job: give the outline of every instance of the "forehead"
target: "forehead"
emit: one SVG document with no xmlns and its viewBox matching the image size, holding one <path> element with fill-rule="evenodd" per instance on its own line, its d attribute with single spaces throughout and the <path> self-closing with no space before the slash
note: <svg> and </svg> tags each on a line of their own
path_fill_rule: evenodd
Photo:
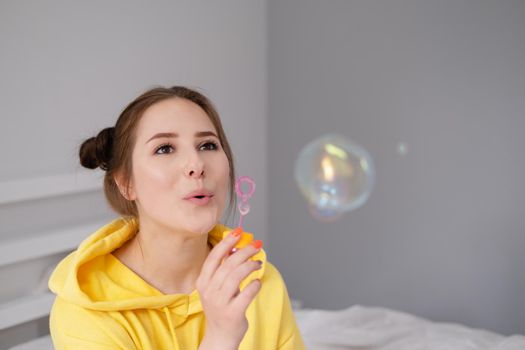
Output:
<svg viewBox="0 0 525 350">
<path fill-rule="evenodd" d="M 146 109 L 142 116 L 137 127 L 137 138 L 140 139 L 148 138 L 157 133 L 162 132 L 174 132 L 180 135 L 189 134 L 193 135 L 197 131 L 205 131 L 207 130 L 216 131 L 210 119 L 204 110 L 194 102 L 181 98 L 170 98 L 156 103 Z"/>
</svg>

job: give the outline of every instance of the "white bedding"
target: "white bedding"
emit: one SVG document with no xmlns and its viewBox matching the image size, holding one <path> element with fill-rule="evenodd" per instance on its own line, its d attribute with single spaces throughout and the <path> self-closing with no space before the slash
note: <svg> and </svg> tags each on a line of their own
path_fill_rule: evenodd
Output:
<svg viewBox="0 0 525 350">
<path fill-rule="evenodd" d="M 297 322 L 303 336 L 307 349 L 318 350 L 340 350 L 344 349 L 367 350 L 445 350 L 461 349 L 472 350 L 513 350 L 525 350 L 525 336 L 517 335 L 507 337 L 491 332 L 479 329 L 474 329 L 458 324 L 434 322 L 408 314 L 383 308 L 367 307 L 356 305 L 343 310 L 294 309 Z"/>
</svg>

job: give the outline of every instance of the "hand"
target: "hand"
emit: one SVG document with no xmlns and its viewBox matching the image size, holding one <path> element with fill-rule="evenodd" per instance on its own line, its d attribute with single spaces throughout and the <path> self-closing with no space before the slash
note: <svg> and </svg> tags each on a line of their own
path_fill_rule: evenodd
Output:
<svg viewBox="0 0 525 350">
<path fill-rule="evenodd" d="M 242 340 L 248 328 L 248 322 L 245 314 L 248 307 L 261 288 L 260 280 L 252 280 L 241 292 L 239 288 L 240 283 L 252 272 L 261 268 L 260 263 L 248 259 L 261 250 L 250 244 L 230 255 L 231 250 L 239 240 L 241 228 L 237 228 L 229 235 L 218 243 L 211 251 L 204 263 L 200 274 L 196 282 L 196 288 L 199 293 L 206 319 L 206 337 L 212 337 L 216 339 L 221 339 L 221 343 L 227 342 L 238 346 Z M 233 232 L 237 232 L 239 236 L 234 236 Z"/>
</svg>

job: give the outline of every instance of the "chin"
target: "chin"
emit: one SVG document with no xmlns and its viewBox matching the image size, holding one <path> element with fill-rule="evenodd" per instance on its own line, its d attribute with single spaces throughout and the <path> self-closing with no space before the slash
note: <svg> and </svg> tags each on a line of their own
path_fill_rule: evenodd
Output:
<svg viewBox="0 0 525 350">
<path fill-rule="evenodd" d="M 174 208 L 174 210 L 177 214 L 173 216 L 169 217 L 169 215 L 163 217 L 170 220 L 173 226 L 195 234 L 205 234 L 212 230 L 219 222 L 223 211 L 221 207 L 213 203 L 214 204 L 204 207 L 182 207 Z"/>
<path fill-rule="evenodd" d="M 190 225 L 190 227 L 188 227 L 188 231 L 198 234 L 205 234 L 212 230 L 216 224 L 214 221 L 214 223 L 199 225 Z"/>
<path fill-rule="evenodd" d="M 185 219 L 190 221 L 185 225 L 188 231 L 195 233 L 202 234 L 208 233 L 218 222 L 218 220 L 215 213 L 207 215 L 197 215 L 192 218 L 189 217 Z"/>
</svg>

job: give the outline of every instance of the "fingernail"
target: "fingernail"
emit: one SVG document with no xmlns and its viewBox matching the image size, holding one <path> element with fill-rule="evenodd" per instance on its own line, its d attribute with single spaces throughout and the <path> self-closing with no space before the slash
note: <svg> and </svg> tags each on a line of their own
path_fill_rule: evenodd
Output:
<svg viewBox="0 0 525 350">
<path fill-rule="evenodd" d="M 256 240 L 252 242 L 251 241 L 251 245 L 255 247 L 256 249 L 260 249 L 263 245 L 263 242 L 260 240 Z"/>
<path fill-rule="evenodd" d="M 231 233 L 232 236 L 236 237 L 240 236 L 243 231 L 242 227 L 238 227 L 234 229 Z"/>
</svg>

